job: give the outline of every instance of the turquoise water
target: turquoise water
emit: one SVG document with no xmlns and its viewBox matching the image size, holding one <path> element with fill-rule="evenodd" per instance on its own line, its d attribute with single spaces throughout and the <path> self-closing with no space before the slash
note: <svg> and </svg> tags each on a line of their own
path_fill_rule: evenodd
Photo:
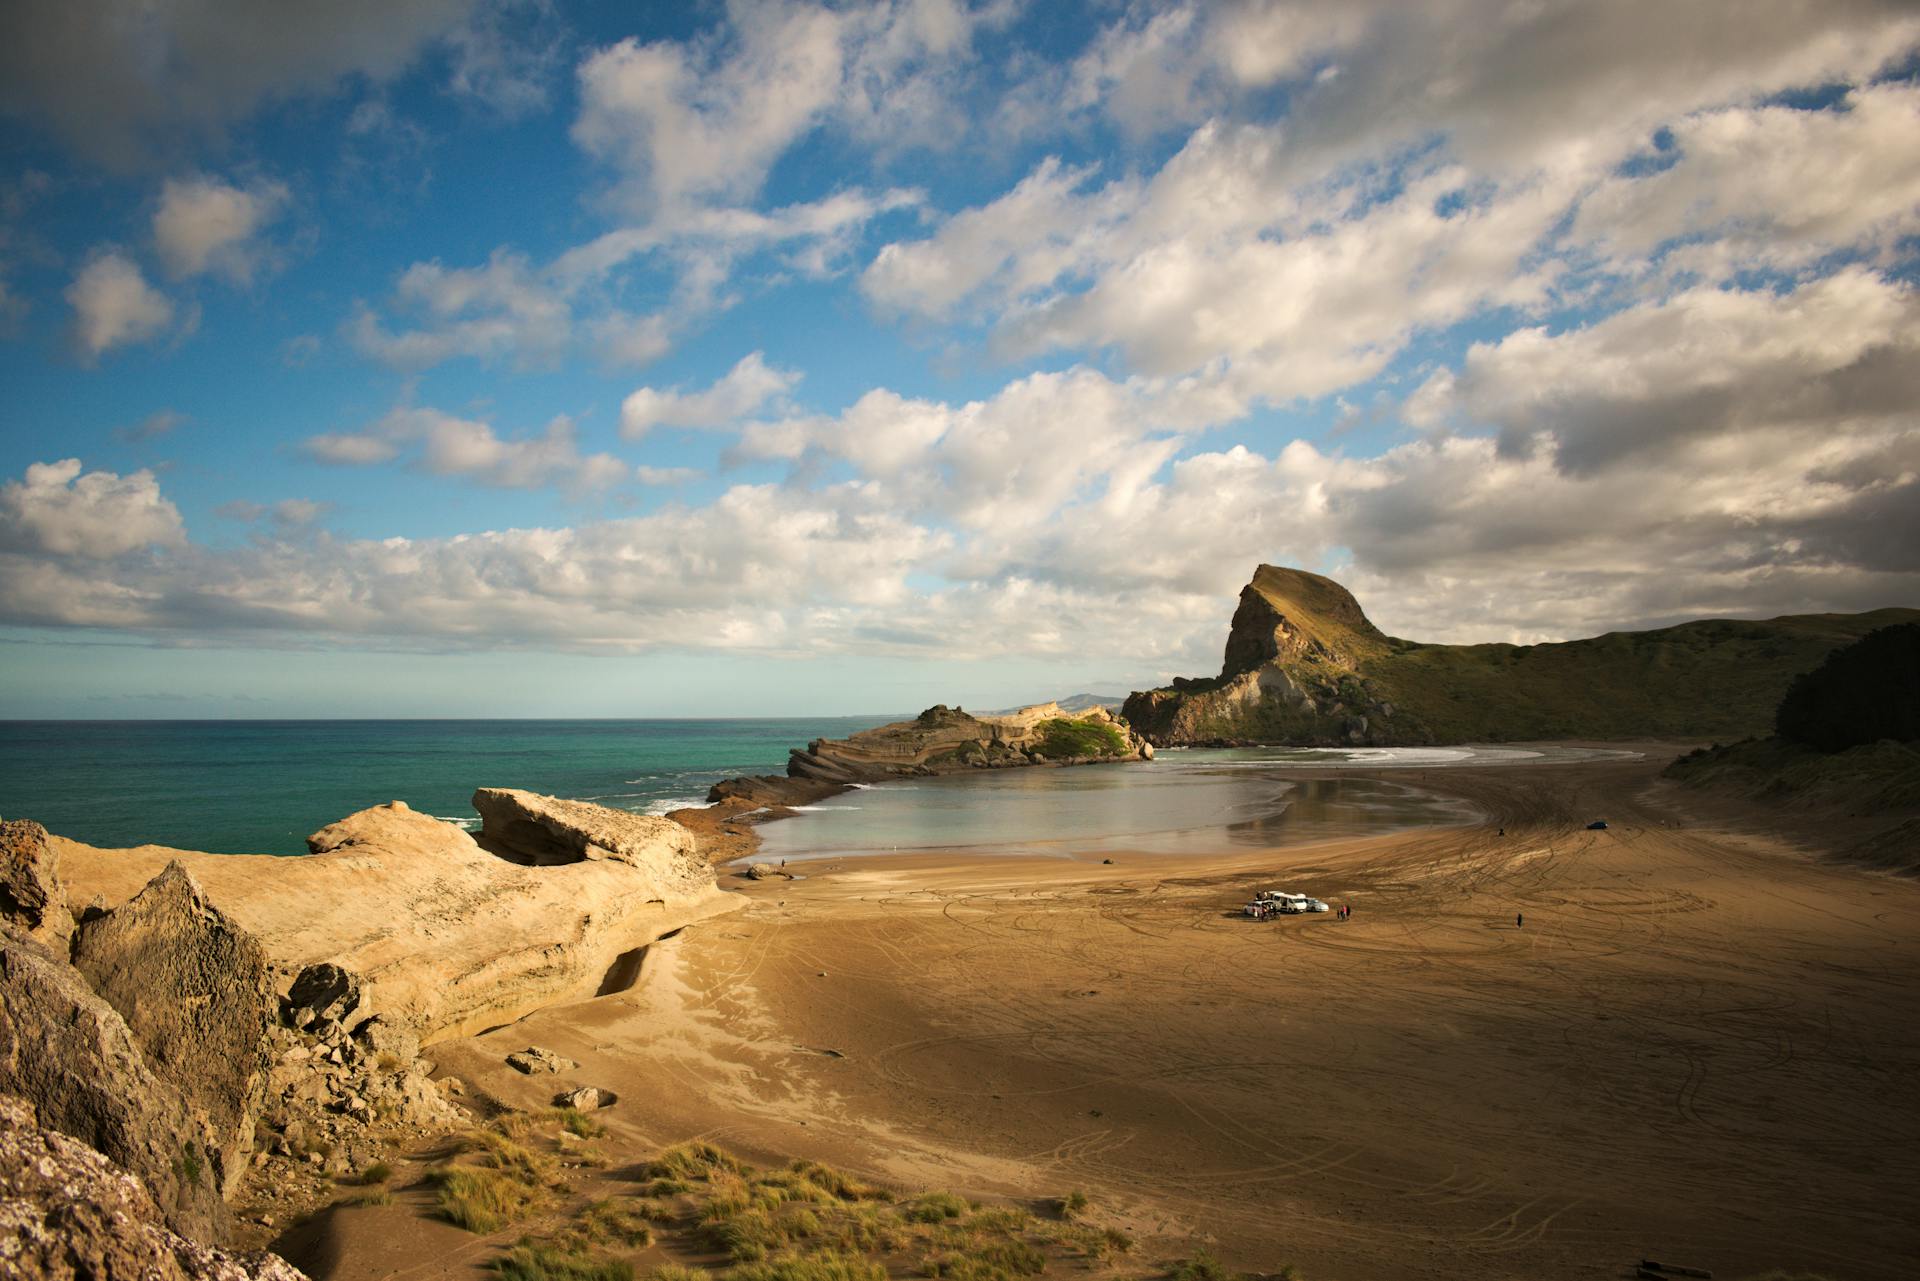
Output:
<svg viewBox="0 0 1920 1281">
<path fill-rule="evenodd" d="M 473 823 L 470 796 L 477 786 L 512 786 L 645 813 L 701 803 L 714 781 L 748 773 L 783 773 L 788 750 L 819 736 L 838 737 L 900 717 L 878 715 L 840 718 L 733 720 L 477 721 L 224 721 L 0 722 L 0 817 L 37 819 L 54 832 L 94 845 L 116 847 L 148 842 L 225 853 L 304 854 L 306 835 L 354 811 L 397 798 L 424 812 Z"/>
</svg>

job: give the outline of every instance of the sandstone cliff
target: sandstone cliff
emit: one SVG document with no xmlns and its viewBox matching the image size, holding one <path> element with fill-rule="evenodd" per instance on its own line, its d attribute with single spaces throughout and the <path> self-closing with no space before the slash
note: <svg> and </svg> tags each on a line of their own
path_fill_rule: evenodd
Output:
<svg viewBox="0 0 1920 1281">
<path fill-rule="evenodd" d="M 1791 678 L 1817 665 L 1829 651 L 1881 626 L 1920 618 L 1920 610 L 1886 609 L 1865 614 L 1792 616 L 1763 621 L 1708 620 L 1655 630 L 1545 645 L 1434 645 L 1386 637 L 1370 622 L 1350 592 L 1334 581 L 1307 571 L 1262 565 L 1242 593 L 1229 629 L 1221 674 L 1130 695 L 1121 715 L 1154 745 L 1249 742 L 1339 746 L 1633 737 L 1739 737 L 1763 732 Z"/>
<path fill-rule="evenodd" d="M 149 846 L 106 851 L 53 837 L 74 900 L 100 895 L 110 904 L 124 902 L 175 859 L 227 915 L 259 939 L 284 981 L 307 966 L 331 961 L 365 984 L 364 1010 L 415 1030 L 425 1043 L 507 1022 L 549 1003 L 595 995 L 623 955 L 681 926 L 737 905 L 720 891 L 684 833 L 670 824 L 623 826 L 619 856 L 552 861 L 581 830 L 577 809 L 526 793 L 499 793 L 515 800 L 516 821 L 535 825 L 546 814 L 538 860 L 521 853 L 530 837 L 519 828 L 492 851 L 458 828 L 394 802 L 359 812 L 312 835 L 308 857 L 214 855 Z"/>
<path fill-rule="evenodd" d="M 862 731 L 845 740 L 817 739 L 790 753 L 786 776 L 764 776 L 726 780 L 710 789 L 709 802 L 735 800 L 771 806 L 806 804 L 859 783 L 985 769 L 1149 759 L 1153 748 L 1132 729 L 1101 706 L 1071 714 L 1052 702 L 998 715 L 973 715 L 938 704 L 913 719 Z"/>
</svg>

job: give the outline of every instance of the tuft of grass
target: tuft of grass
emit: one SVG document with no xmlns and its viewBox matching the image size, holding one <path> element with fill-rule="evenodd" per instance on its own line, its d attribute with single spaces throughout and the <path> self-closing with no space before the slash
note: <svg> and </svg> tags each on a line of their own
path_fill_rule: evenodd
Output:
<svg viewBox="0 0 1920 1281">
<path fill-rule="evenodd" d="M 1194 1256 L 1175 1265 L 1167 1274 L 1170 1281 L 1239 1281 L 1239 1274 L 1232 1272 L 1208 1250 L 1202 1248 Z"/>
<path fill-rule="evenodd" d="M 483 1234 L 493 1232 L 532 1208 L 537 1200 L 537 1190 L 497 1169 L 472 1166 L 444 1166 L 430 1172 L 430 1178 L 438 1186 L 438 1203 L 441 1214 L 449 1221 L 472 1232 Z"/>
<path fill-rule="evenodd" d="M 1012 1281 L 1016 1278 L 1035 1276 L 1044 1271 L 1046 1262 L 1045 1254 L 1029 1243 L 1015 1239 L 1006 1239 L 954 1253 L 930 1255 L 922 1262 L 921 1275 L 946 1281 Z"/>
<path fill-rule="evenodd" d="M 653 1235 L 645 1209 L 646 1203 L 629 1200 L 606 1199 L 590 1203 L 575 1219 L 576 1230 L 588 1240 L 597 1242 L 616 1241 L 625 1246 L 637 1248 L 652 1244 Z"/>
<path fill-rule="evenodd" d="M 1089 1199 L 1083 1191 L 1073 1190 L 1056 1200 L 1056 1211 L 1062 1219 L 1073 1219 L 1084 1213 L 1089 1207 Z"/>
<path fill-rule="evenodd" d="M 606 1127 L 577 1109 L 570 1107 L 555 1109 L 563 1129 L 579 1138 L 590 1139 L 603 1136 L 606 1132 Z"/>
<path fill-rule="evenodd" d="M 392 1192 L 384 1186 L 377 1187 L 366 1188 L 342 1198 L 341 1203 L 349 1205 L 375 1207 L 390 1206 L 393 1202 Z"/>
<path fill-rule="evenodd" d="M 786 1256 L 761 1262 L 744 1263 L 731 1269 L 725 1274 L 725 1281 L 887 1281 L 887 1270 L 880 1262 L 832 1251 L 803 1256 Z"/>
<path fill-rule="evenodd" d="M 634 1271 L 631 1263 L 553 1244 L 523 1242 L 490 1262 L 491 1268 L 505 1281 L 633 1281 Z"/>
<path fill-rule="evenodd" d="M 931 1192 L 923 1194 L 908 1205 L 902 1213 L 907 1220 L 918 1223 L 936 1223 L 949 1219 L 956 1219 L 968 1214 L 972 1207 L 966 1199 L 950 1192 Z"/>
<path fill-rule="evenodd" d="M 1023 1231 L 1032 1224 L 1032 1217 L 1024 1210 L 1010 1206 L 991 1206 L 979 1208 L 966 1218 L 965 1227 L 971 1230 L 1004 1233 L 1013 1233 Z"/>
<path fill-rule="evenodd" d="M 704 1270 L 673 1263 L 665 1263 L 652 1269 L 644 1275 L 643 1281 L 710 1281 L 710 1274 Z"/>
<path fill-rule="evenodd" d="M 665 1197 L 690 1193 L 693 1189 L 693 1184 L 685 1180 L 673 1178 L 650 1178 L 641 1189 L 641 1194 L 650 1197 Z"/>
<path fill-rule="evenodd" d="M 392 1177 L 393 1171 L 391 1165 L 384 1161 L 377 1161 L 362 1169 L 357 1177 L 357 1182 L 366 1186 L 385 1183 Z"/>
<path fill-rule="evenodd" d="M 173 1163 L 176 1176 L 183 1182 L 192 1185 L 198 1185 L 203 1168 L 203 1159 L 197 1147 L 191 1140 L 182 1142 L 180 1155 Z"/>
<path fill-rule="evenodd" d="M 741 1176 L 746 1169 L 735 1157 L 701 1140 L 669 1147 L 645 1167 L 643 1176 L 657 1180 L 671 1180 L 689 1183 L 710 1180 L 717 1172 Z"/>
</svg>

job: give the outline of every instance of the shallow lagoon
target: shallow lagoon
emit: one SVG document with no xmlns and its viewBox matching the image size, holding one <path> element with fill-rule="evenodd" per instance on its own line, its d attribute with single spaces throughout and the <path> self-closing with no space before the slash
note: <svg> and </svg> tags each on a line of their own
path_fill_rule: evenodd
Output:
<svg viewBox="0 0 1920 1281">
<path fill-rule="evenodd" d="M 1315 768 L 1348 767 L 1426 769 L 1473 765 L 1517 765 L 1629 755 L 1594 748 L 1186 749 L 1164 753 L 1152 762 L 1050 769 L 1013 769 L 867 786 L 804 809 L 797 817 L 763 826 L 761 858 L 794 859 L 935 849 L 970 849 L 982 852 L 1071 854 L 1110 849 L 1168 852 L 1204 852 L 1246 846 L 1266 847 L 1386 833 L 1411 827 L 1471 823 L 1479 813 L 1464 802 L 1394 781 L 1366 778 L 1282 778 Z"/>
</svg>

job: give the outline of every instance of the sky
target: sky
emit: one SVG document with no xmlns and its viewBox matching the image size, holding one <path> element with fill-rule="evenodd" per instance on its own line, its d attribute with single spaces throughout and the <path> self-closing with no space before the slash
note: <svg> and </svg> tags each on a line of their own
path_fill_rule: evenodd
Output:
<svg viewBox="0 0 1920 1281">
<path fill-rule="evenodd" d="M 1388 633 L 1428 641 L 1533 643 L 1671 623 L 1920 603 L 1920 10 L 1864 0 L 1330 0 L 1072 4 L 1016 0 L 750 0 L 672 5 L 516 0 L 357 0 L 287 7 L 232 0 L 13 0 L 0 24 L 0 717 L 715 716 L 851 714 L 1125 691 L 1216 669 L 1237 593 L 1262 561 L 1336 576 Z"/>
</svg>

